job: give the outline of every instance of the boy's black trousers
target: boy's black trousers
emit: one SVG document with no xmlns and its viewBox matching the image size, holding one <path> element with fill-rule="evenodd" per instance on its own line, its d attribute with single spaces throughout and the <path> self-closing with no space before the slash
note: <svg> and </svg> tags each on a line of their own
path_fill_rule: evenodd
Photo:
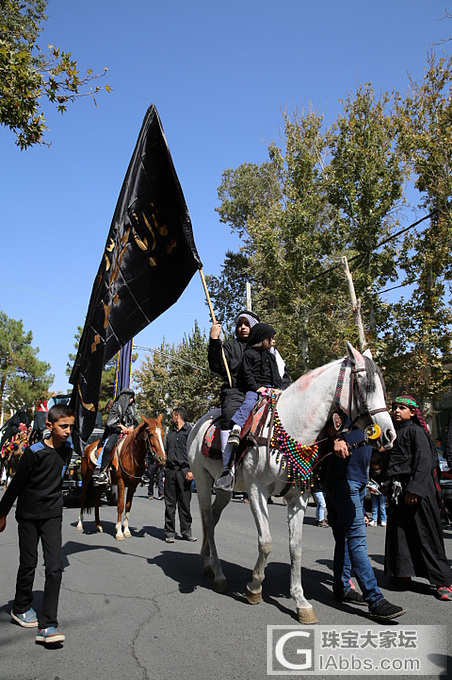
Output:
<svg viewBox="0 0 452 680">
<path fill-rule="evenodd" d="M 15 613 L 23 613 L 29 610 L 33 601 L 33 586 L 38 557 L 38 544 L 41 539 L 45 568 L 45 577 L 44 596 L 41 611 L 38 615 L 38 628 L 42 629 L 58 625 L 57 616 L 58 603 L 62 574 L 62 559 L 61 555 L 62 537 L 62 515 L 53 518 L 33 520 L 18 519 L 19 551 L 19 567 L 17 575 L 14 609 Z"/>
</svg>

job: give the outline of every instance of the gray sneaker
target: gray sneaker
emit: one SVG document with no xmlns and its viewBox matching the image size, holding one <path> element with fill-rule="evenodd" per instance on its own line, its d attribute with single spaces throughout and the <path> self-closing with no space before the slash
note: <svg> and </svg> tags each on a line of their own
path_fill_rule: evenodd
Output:
<svg viewBox="0 0 452 680">
<path fill-rule="evenodd" d="M 50 644 L 61 643 L 65 641 L 65 636 L 56 629 L 57 628 L 52 626 L 44 629 L 38 629 L 36 637 L 36 642 L 39 643 Z"/>
<path fill-rule="evenodd" d="M 15 610 L 11 610 L 10 614 L 12 619 L 17 622 L 20 626 L 25 627 L 37 627 L 38 625 L 37 617 L 36 613 L 32 607 L 26 612 L 18 614 L 13 611 Z"/>
<path fill-rule="evenodd" d="M 228 445 L 237 446 L 239 445 L 241 440 L 241 435 L 240 437 L 241 431 L 239 430 L 235 430 L 233 429 L 229 435 L 227 442 Z"/>
<path fill-rule="evenodd" d="M 233 490 L 234 477 L 232 471 L 229 469 L 221 471 L 223 472 L 216 478 L 214 486 L 216 490 L 223 490 L 229 492 Z"/>
<path fill-rule="evenodd" d="M 108 475 L 106 471 L 104 471 L 97 473 L 93 473 L 92 481 L 93 479 L 93 485 L 96 487 L 107 484 L 108 482 Z"/>
</svg>

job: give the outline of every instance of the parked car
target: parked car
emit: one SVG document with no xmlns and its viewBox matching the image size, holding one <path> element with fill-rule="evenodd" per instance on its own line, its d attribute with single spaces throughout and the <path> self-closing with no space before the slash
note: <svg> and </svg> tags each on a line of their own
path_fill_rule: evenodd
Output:
<svg viewBox="0 0 452 680">
<path fill-rule="evenodd" d="M 452 472 L 449 467 L 446 460 L 443 458 L 439 458 L 439 461 L 441 473 L 440 479 L 441 493 L 445 505 L 448 511 L 452 514 Z"/>
<path fill-rule="evenodd" d="M 66 505 L 72 500 L 74 501 L 79 499 L 81 491 L 82 482 L 80 470 L 81 458 L 73 449 L 71 459 L 64 473 L 62 490 L 63 496 L 63 501 Z"/>
<path fill-rule="evenodd" d="M 63 498 L 65 503 L 68 504 L 72 501 L 77 502 L 79 501 L 81 492 L 82 480 L 80 466 L 81 468 L 81 456 L 76 453 L 76 451 L 73 451 L 71 460 L 65 471 L 63 478 Z M 96 426 L 88 439 L 87 444 L 88 444 L 101 438 L 103 433 L 103 429 Z"/>
</svg>

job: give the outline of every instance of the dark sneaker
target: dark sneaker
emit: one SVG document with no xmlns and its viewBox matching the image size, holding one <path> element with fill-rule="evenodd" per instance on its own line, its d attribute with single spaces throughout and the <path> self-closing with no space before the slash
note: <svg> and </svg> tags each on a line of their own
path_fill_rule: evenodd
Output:
<svg viewBox="0 0 452 680">
<path fill-rule="evenodd" d="M 11 610 L 10 614 L 12 619 L 17 622 L 20 626 L 25 627 L 37 627 L 38 625 L 37 617 L 36 613 L 32 607 L 27 612 L 18 614 Z"/>
<path fill-rule="evenodd" d="M 175 537 L 171 535 L 167 535 L 165 538 L 165 542 L 168 543 L 174 543 L 175 541 Z"/>
<path fill-rule="evenodd" d="M 232 430 L 230 434 L 229 435 L 227 442 L 228 445 L 237 446 L 240 444 L 241 439 L 240 434 L 240 430 Z"/>
<path fill-rule="evenodd" d="M 43 629 L 38 629 L 38 632 L 36 636 L 36 643 L 52 644 L 64 642 L 65 638 L 64 634 L 60 633 L 54 626 Z"/>
<path fill-rule="evenodd" d="M 108 480 L 108 475 L 106 471 L 103 471 L 98 473 L 94 473 L 92 478 L 93 480 L 93 484 L 95 487 L 107 484 Z"/>
<path fill-rule="evenodd" d="M 400 606 L 394 605 L 389 602 L 385 599 L 381 599 L 374 607 L 370 609 L 369 613 L 369 617 L 381 622 L 387 621 L 402 615 L 407 612 Z"/>
<path fill-rule="evenodd" d="M 355 588 L 351 588 L 351 589 L 341 596 L 336 595 L 334 596 L 336 600 L 341 602 L 359 605 L 365 605 L 367 604 L 364 599 L 361 593 L 357 592 Z"/>
<path fill-rule="evenodd" d="M 438 586 L 436 592 L 436 597 L 441 600 L 447 601 L 448 600 L 452 600 L 452 586 L 448 585 L 450 586 Z"/>
<path fill-rule="evenodd" d="M 191 535 L 182 535 L 182 539 L 188 541 L 193 542 L 197 541 L 197 538 Z"/>
<path fill-rule="evenodd" d="M 222 472 L 216 480 L 214 486 L 216 490 L 232 491 L 233 487 L 234 479 L 232 471 L 227 469 L 222 471 Z"/>
<path fill-rule="evenodd" d="M 326 520 L 323 519 L 323 520 L 318 521 L 317 526 L 322 528 L 329 527 L 329 526 Z"/>
</svg>

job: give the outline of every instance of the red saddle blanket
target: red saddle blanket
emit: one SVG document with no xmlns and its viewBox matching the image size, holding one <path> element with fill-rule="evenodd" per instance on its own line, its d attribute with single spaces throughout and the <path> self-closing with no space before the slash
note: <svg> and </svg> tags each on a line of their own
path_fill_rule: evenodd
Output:
<svg viewBox="0 0 452 680">
<path fill-rule="evenodd" d="M 248 436 L 251 440 L 259 437 L 266 421 L 269 409 L 271 405 L 271 396 L 267 395 L 257 402 L 247 421 L 243 427 L 241 433 L 242 442 L 239 448 L 241 456 L 248 449 L 251 443 L 247 441 Z M 202 448 L 202 454 L 213 459 L 221 459 L 220 432 L 220 417 L 214 420 L 205 433 Z"/>
</svg>

